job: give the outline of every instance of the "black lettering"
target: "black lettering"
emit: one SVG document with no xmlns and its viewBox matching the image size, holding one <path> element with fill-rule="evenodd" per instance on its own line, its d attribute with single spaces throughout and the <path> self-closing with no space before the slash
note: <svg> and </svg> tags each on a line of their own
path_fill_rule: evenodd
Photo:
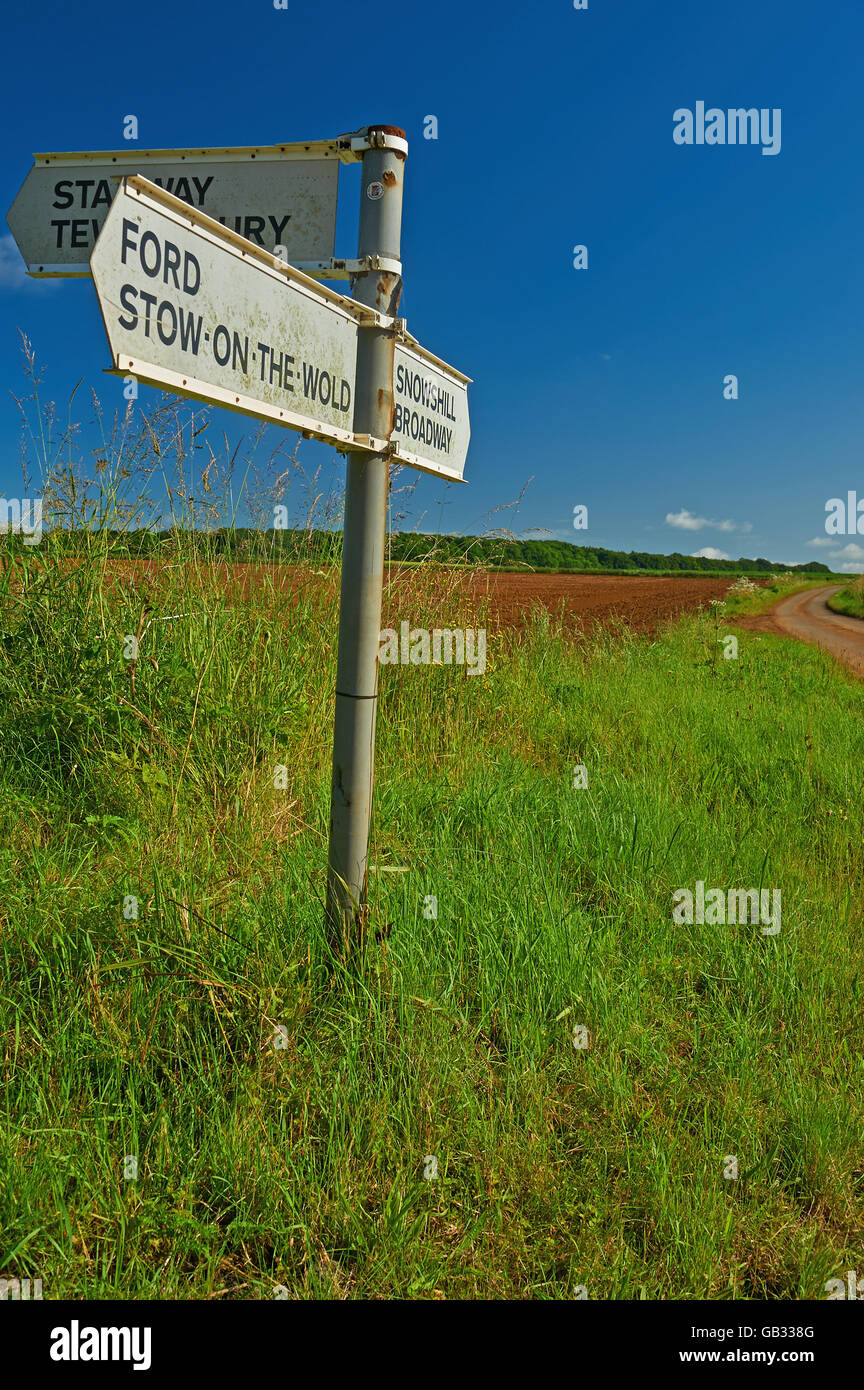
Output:
<svg viewBox="0 0 864 1390">
<path fill-rule="evenodd" d="M 97 189 L 90 206 L 94 208 L 101 205 L 110 206 L 112 201 L 111 186 L 109 180 L 103 179 L 98 182 Z"/>
<path fill-rule="evenodd" d="M 194 355 L 198 355 L 202 328 L 202 317 L 185 313 L 182 306 L 179 311 L 179 319 L 181 346 L 184 351 L 192 350 Z"/>
<path fill-rule="evenodd" d="M 184 260 L 183 290 L 188 294 L 193 295 L 197 294 L 200 284 L 200 265 L 196 257 L 191 252 L 185 252 Z M 194 267 L 195 276 L 194 285 L 190 282 L 190 270 Z"/>
<path fill-rule="evenodd" d="M 151 306 L 156 305 L 156 297 L 141 291 L 139 292 L 141 300 L 145 302 L 147 306 L 145 320 L 145 337 L 150 338 L 150 314 Z"/>
<path fill-rule="evenodd" d="M 87 189 L 93 187 L 96 181 L 88 179 L 76 180 L 76 187 L 82 189 L 81 206 L 86 209 L 88 205 L 87 200 Z"/>
<path fill-rule="evenodd" d="M 274 244 L 281 244 L 283 232 L 285 227 L 289 221 L 291 215 L 289 214 L 279 220 L 271 215 L 267 218 L 273 230 Z"/>
<path fill-rule="evenodd" d="M 129 233 L 137 231 L 138 223 L 130 219 L 124 218 L 123 221 L 121 241 L 121 263 L 126 265 L 126 254 L 127 250 L 137 250 L 137 242 L 130 237 Z"/>
<path fill-rule="evenodd" d="M 177 335 L 177 317 L 176 312 L 172 304 L 168 301 L 163 301 L 160 305 L 157 320 L 157 329 L 161 340 L 165 345 L 169 345 L 173 343 Z M 166 336 L 166 332 L 163 328 L 163 317 L 167 317 L 166 312 L 170 315 L 171 327 L 170 336 Z"/>
<path fill-rule="evenodd" d="M 146 231 L 142 236 L 139 248 L 139 257 L 142 269 L 148 277 L 153 278 L 158 274 L 161 264 L 161 248 L 157 236 L 151 231 Z M 155 262 L 152 268 L 148 265 L 145 249 L 149 243 L 155 248 Z"/>
<path fill-rule="evenodd" d="M 311 364 L 303 363 L 303 390 L 305 395 L 315 401 L 318 387 L 319 369 L 313 369 Z"/>
<path fill-rule="evenodd" d="M 63 228 L 70 225 L 69 219 L 65 220 L 51 220 L 50 225 L 58 228 L 56 246 L 61 249 L 63 245 Z"/>
<path fill-rule="evenodd" d="M 213 354 L 215 359 L 220 366 L 226 366 L 229 360 L 231 351 L 231 344 L 229 334 L 227 328 L 220 324 L 214 331 L 212 339 Z M 224 355 L 220 343 L 224 338 Z"/>
<path fill-rule="evenodd" d="M 179 289 L 179 282 L 177 272 L 181 263 L 181 255 L 178 247 L 174 244 L 166 241 L 165 246 L 164 271 L 164 280 L 167 285 L 169 273 L 173 274 L 174 287 Z"/>
<path fill-rule="evenodd" d="M 71 246 L 77 248 L 82 248 L 88 246 L 88 236 L 87 231 L 88 223 L 88 219 L 72 219 Z"/>
<path fill-rule="evenodd" d="M 245 216 L 244 225 L 244 235 L 247 240 L 253 240 L 258 244 L 263 246 L 264 243 L 261 234 L 265 225 L 265 219 L 261 216 Z M 252 224 L 256 224 L 254 228 Z"/>
<path fill-rule="evenodd" d="M 54 188 L 55 198 L 53 205 L 54 208 L 61 209 L 67 208 L 71 206 L 74 200 L 74 196 L 71 191 L 65 191 L 72 189 L 73 185 L 71 180 L 64 180 L 57 183 Z"/>
<path fill-rule="evenodd" d="M 198 179 L 193 177 L 192 181 L 196 188 L 198 195 L 198 206 L 203 206 L 204 196 L 206 192 L 213 180 L 212 175 L 202 182 Z"/>
<path fill-rule="evenodd" d="M 184 177 L 180 177 L 177 181 L 174 191 L 175 196 L 188 203 L 191 202 L 191 194 L 189 186 L 189 180 Z"/>
<path fill-rule="evenodd" d="M 271 350 L 271 356 L 269 374 L 270 385 L 274 385 L 274 376 L 275 374 L 277 385 L 281 388 L 283 384 L 283 353 L 277 354 Z"/>
<path fill-rule="evenodd" d="M 241 370 L 245 375 L 247 372 L 248 350 L 248 337 L 244 337 L 242 347 L 241 342 L 238 332 L 234 331 L 233 335 L 232 358 L 232 368 L 235 370 Z"/>
<path fill-rule="evenodd" d="M 126 322 L 122 316 L 118 317 L 118 322 L 123 329 L 132 330 L 137 326 L 138 314 L 134 306 L 134 301 L 137 296 L 137 292 L 133 286 L 125 283 L 120 292 L 120 303 L 130 316 L 130 321 Z"/>
</svg>

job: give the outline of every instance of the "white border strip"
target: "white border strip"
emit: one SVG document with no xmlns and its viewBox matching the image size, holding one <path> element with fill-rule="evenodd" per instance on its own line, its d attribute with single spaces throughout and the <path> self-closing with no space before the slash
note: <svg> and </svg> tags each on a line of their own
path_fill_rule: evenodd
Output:
<svg viewBox="0 0 864 1390">
<path fill-rule="evenodd" d="M 422 472 L 436 476 L 442 476 L 449 481 L 466 482 L 461 471 L 449 468 L 445 465 L 434 463 L 430 460 L 404 451 L 394 442 L 393 447 L 395 452 L 390 455 L 390 463 L 403 464 Z"/>
<path fill-rule="evenodd" d="M 393 327 L 394 319 L 324 286 L 286 261 L 281 260 L 265 249 L 248 240 L 139 175 L 123 178 L 123 190 L 146 207 L 180 225 L 188 225 L 206 240 L 247 263 L 251 263 L 273 278 L 290 284 L 313 301 L 326 304 L 352 323 L 382 327 Z"/>
<path fill-rule="evenodd" d="M 423 362 L 427 363 L 466 386 L 472 383 L 473 379 L 453 367 L 419 344 L 406 330 L 402 329 L 396 332 L 396 340 L 403 349 Z"/>
<path fill-rule="evenodd" d="M 169 149 L 155 149 L 141 150 L 132 145 L 123 150 L 35 153 L 33 157 L 37 167 L 67 167 L 80 165 L 120 163 L 126 165 L 135 160 L 140 160 L 144 163 L 180 164 L 184 163 L 233 162 L 252 160 L 258 162 L 339 159 L 340 152 L 338 139 L 304 142 L 296 142 L 264 147 L 245 147 Z"/>
<path fill-rule="evenodd" d="M 233 392 L 190 375 L 183 375 L 162 366 L 119 354 L 111 374 L 124 376 L 131 375 L 145 384 L 173 389 L 180 394 L 191 396 L 205 403 L 215 403 L 235 412 L 265 417 L 308 436 L 317 438 L 345 450 L 385 452 L 389 441 L 368 436 L 360 436 L 336 426 L 285 410 L 255 398 Z"/>
</svg>

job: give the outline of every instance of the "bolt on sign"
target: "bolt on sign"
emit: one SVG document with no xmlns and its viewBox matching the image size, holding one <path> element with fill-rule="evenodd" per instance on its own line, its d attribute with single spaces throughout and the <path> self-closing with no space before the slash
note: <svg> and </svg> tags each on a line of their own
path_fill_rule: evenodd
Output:
<svg viewBox="0 0 864 1390">
<path fill-rule="evenodd" d="M 122 177 L 139 174 L 246 239 L 271 251 L 278 246 L 284 248 L 284 259 L 295 265 L 329 263 L 334 255 L 339 163 L 355 161 L 351 135 L 332 140 L 235 149 L 139 150 L 34 155 L 35 161 L 6 218 L 31 276 L 89 276 L 89 259 Z"/>
</svg>

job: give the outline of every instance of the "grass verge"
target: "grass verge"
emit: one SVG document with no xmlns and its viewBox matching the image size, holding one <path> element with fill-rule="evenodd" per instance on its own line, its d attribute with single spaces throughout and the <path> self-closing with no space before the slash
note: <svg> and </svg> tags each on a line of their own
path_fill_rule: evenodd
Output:
<svg viewBox="0 0 864 1390">
<path fill-rule="evenodd" d="M 862 1264 L 862 882 L 860 736 L 864 689 L 816 648 L 745 633 L 737 661 L 718 660 L 717 615 L 690 617 L 647 641 L 609 632 L 572 646 L 543 614 L 521 636 L 494 640 L 483 678 L 459 668 L 382 667 L 370 928 L 347 961 L 329 957 L 322 921 L 334 667 L 335 575 L 294 572 L 287 603 L 279 568 L 263 565 L 253 585 L 181 551 L 146 569 L 119 568 L 95 545 L 76 567 L 58 563 L 47 543 L 5 568 L 0 596 L 0 694 L 5 712 L 0 769 L 0 1027 L 4 1075 L 0 1164 L 0 1275 L 43 1277 L 45 1297 L 270 1298 L 278 1285 L 291 1297 L 569 1297 L 582 1284 L 592 1298 L 820 1298 L 826 1280 Z M 671 893 L 695 885 L 782 888 L 782 930 L 673 923 Z M 483 605 L 467 610 L 456 577 L 417 570 L 400 577 L 399 604 L 417 626 L 483 625 Z"/>
<path fill-rule="evenodd" d="M 845 588 L 829 598 L 828 605 L 835 612 L 864 620 L 864 576 L 859 576 Z"/>
</svg>

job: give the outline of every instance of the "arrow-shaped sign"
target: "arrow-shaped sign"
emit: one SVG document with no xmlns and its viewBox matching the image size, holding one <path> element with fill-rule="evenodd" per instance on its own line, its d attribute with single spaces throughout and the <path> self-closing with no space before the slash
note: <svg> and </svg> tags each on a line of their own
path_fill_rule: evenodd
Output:
<svg viewBox="0 0 864 1390">
<path fill-rule="evenodd" d="M 91 259 L 91 269 L 117 373 L 307 433 L 344 450 L 372 450 L 424 471 L 461 480 L 468 446 L 467 378 L 425 351 L 405 332 L 403 323 L 328 289 L 140 176 L 125 179 L 112 204 Z M 354 403 L 358 331 L 365 325 L 392 329 L 395 340 L 392 442 L 354 433 Z"/>
<path fill-rule="evenodd" d="M 8 214 L 7 221 L 31 276 L 88 276 L 91 252 L 123 176 L 140 174 L 243 237 L 271 251 L 279 245 L 291 264 L 329 262 L 334 254 L 339 162 L 358 158 L 350 136 L 334 140 L 232 149 L 125 150 L 89 153 L 38 154 Z"/>
</svg>

